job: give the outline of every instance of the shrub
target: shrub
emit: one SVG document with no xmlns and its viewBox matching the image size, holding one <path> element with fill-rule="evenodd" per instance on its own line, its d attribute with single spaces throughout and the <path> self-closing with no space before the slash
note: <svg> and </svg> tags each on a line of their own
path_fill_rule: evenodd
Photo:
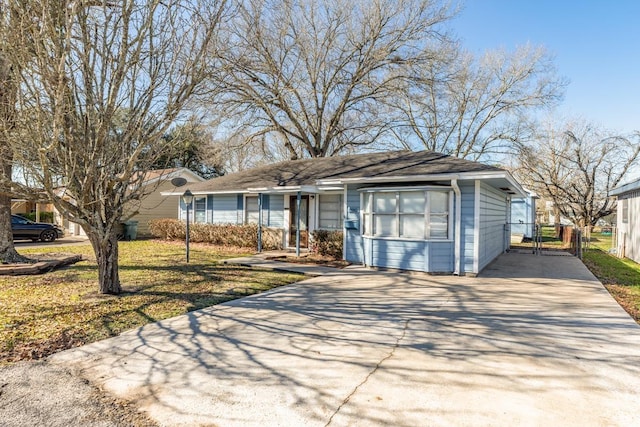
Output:
<svg viewBox="0 0 640 427">
<path fill-rule="evenodd" d="M 49 223 L 53 223 L 54 221 L 54 212 L 44 211 L 40 213 L 40 222 Z M 34 222 L 36 221 L 36 212 L 32 212 L 30 213 L 25 213 L 19 215 Z"/>
<path fill-rule="evenodd" d="M 257 248 L 257 242 L 258 226 L 255 224 L 220 224 L 194 223 L 190 225 L 190 242 L 196 242 L 207 243 L 217 245 L 225 245 L 248 248 Z M 159 219 L 149 221 L 149 228 L 152 235 L 157 238 L 168 240 L 184 240 L 186 236 L 186 223 L 176 219 Z M 262 240 L 262 247 L 267 250 L 282 249 L 282 234 L 281 230 L 263 227 Z"/>
<path fill-rule="evenodd" d="M 321 255 L 331 257 L 336 260 L 342 259 L 343 255 L 343 231 L 338 231 L 316 230 L 312 232 L 312 237 L 311 250 Z"/>
<path fill-rule="evenodd" d="M 176 219 L 157 219 L 149 221 L 149 229 L 152 236 L 166 240 L 176 240 L 180 239 L 184 240 L 186 235 L 186 224 L 183 222 Z"/>
</svg>

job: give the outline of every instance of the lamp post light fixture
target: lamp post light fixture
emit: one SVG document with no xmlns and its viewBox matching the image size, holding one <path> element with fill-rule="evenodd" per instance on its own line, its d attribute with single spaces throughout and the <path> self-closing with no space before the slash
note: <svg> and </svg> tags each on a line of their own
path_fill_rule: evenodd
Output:
<svg viewBox="0 0 640 427">
<path fill-rule="evenodd" d="M 186 262 L 189 263 L 189 250 L 190 236 L 189 215 L 190 207 L 193 201 L 194 196 L 188 188 L 182 195 L 182 200 L 186 207 Z"/>
</svg>

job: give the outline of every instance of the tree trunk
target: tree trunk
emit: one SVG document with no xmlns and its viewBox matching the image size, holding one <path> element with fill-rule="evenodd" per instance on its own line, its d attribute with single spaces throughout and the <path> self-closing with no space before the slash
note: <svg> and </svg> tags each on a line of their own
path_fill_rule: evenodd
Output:
<svg viewBox="0 0 640 427">
<path fill-rule="evenodd" d="M 118 264 L 118 246 L 117 233 L 113 232 L 108 235 L 100 235 L 94 231 L 87 233 L 93 247 L 98 266 L 99 276 L 99 286 L 101 294 L 120 294 L 122 290 L 119 279 Z"/>
<path fill-rule="evenodd" d="M 0 195 L 0 263 L 9 263 L 28 262 L 29 259 L 18 254 L 14 246 L 11 224 L 11 196 L 3 191 Z M 5 170 L 6 166 L 6 162 L 3 158 L 0 162 L 2 162 L 2 169 Z"/>
<path fill-rule="evenodd" d="M 561 216 L 560 209 L 556 206 L 555 202 L 553 207 L 554 219 L 555 238 L 560 238 L 561 236 L 561 231 L 560 233 L 561 227 Z"/>
<path fill-rule="evenodd" d="M 5 135 L 5 133 L 13 129 L 14 125 L 16 88 L 13 82 L 11 74 L 11 65 L 2 53 L 0 53 L 0 135 Z M 18 254 L 15 249 L 12 235 L 11 220 L 11 199 L 10 188 L 0 188 L 0 262 L 5 263 L 27 262 L 28 259 Z M 9 142 L 2 139 L 0 142 L 0 172 L 2 180 L 5 184 L 11 182 L 13 165 L 13 152 Z"/>
</svg>

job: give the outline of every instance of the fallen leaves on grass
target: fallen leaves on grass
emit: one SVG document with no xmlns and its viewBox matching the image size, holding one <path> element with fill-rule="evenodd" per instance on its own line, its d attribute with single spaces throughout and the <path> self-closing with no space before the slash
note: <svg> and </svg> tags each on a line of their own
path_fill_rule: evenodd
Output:
<svg viewBox="0 0 640 427">
<path fill-rule="evenodd" d="M 605 285 L 606 288 L 621 306 L 636 322 L 640 324 L 640 287 L 631 287 L 619 285 Z"/>
<path fill-rule="evenodd" d="M 630 260 L 617 258 L 601 250 L 589 250 L 584 252 L 583 262 L 587 267 L 600 281 L 621 306 L 636 322 L 640 324 L 640 265 Z"/>
<path fill-rule="evenodd" d="M 120 278 L 124 292 L 118 296 L 99 294 L 95 261 L 83 261 L 69 268 L 37 276 L 0 277 L 0 364 L 19 360 L 38 359 L 58 351 L 109 337 L 139 326 L 297 281 L 303 276 L 223 264 L 216 262 L 225 258 L 237 256 L 237 252 L 229 254 L 216 247 L 201 245 L 192 248 L 190 264 L 184 262 L 184 246 L 157 241 L 137 241 L 120 243 Z M 68 247 L 73 252 L 89 255 L 90 247 Z"/>
</svg>

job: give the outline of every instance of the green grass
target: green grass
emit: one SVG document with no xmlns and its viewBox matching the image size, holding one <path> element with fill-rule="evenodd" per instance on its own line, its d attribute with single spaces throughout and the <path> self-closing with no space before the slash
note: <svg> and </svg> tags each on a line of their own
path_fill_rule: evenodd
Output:
<svg viewBox="0 0 640 427">
<path fill-rule="evenodd" d="M 589 269 L 605 286 L 610 293 L 627 312 L 640 324 L 640 264 L 627 259 L 620 259 L 600 249 L 592 249 L 583 252 L 583 261 Z"/>
<path fill-rule="evenodd" d="M 79 246 L 19 251 L 26 256 L 36 253 L 63 252 L 67 254 L 82 254 L 89 259 L 68 268 L 36 276 L 0 276 L 0 363 L 39 358 L 57 351 L 117 335 L 126 330 L 216 304 L 263 291 L 300 280 L 304 276 L 221 264 L 217 261 L 244 254 L 239 252 L 201 245 L 192 245 L 190 263 L 185 264 L 184 245 L 157 241 L 120 242 L 120 278 L 124 292 L 118 297 L 98 294 L 97 269 L 90 246 Z"/>
<path fill-rule="evenodd" d="M 563 243 L 561 239 L 557 238 L 555 235 L 555 228 L 552 226 L 543 226 L 541 229 L 541 234 L 542 234 L 541 238 L 543 246 L 562 247 Z"/>
<path fill-rule="evenodd" d="M 598 232 L 592 232 L 590 239 L 587 240 L 587 244 L 589 248 L 598 249 L 607 252 L 613 247 L 612 242 L 613 238 L 611 234 L 605 234 Z"/>
</svg>

